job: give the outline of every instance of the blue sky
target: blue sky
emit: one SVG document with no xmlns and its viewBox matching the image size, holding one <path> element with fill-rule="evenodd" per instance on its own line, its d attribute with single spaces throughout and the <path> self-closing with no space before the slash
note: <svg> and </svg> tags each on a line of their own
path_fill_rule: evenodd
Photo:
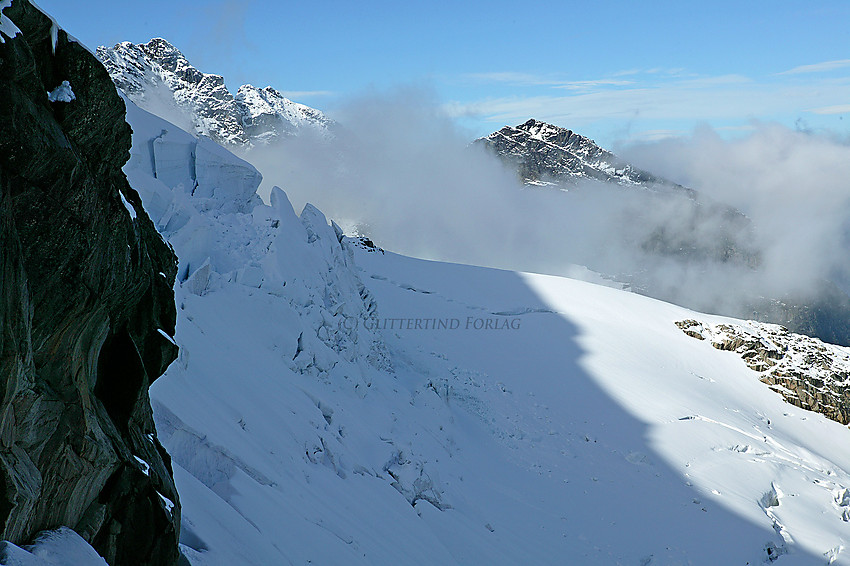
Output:
<svg viewBox="0 0 850 566">
<path fill-rule="evenodd" d="M 200 70 L 224 75 L 231 91 L 246 82 L 274 86 L 296 100 L 330 112 L 351 97 L 413 84 L 427 91 L 475 136 L 533 117 L 574 129 L 608 146 L 687 133 L 706 123 L 725 136 L 748 132 L 754 121 L 777 121 L 795 128 L 834 132 L 844 139 L 850 128 L 850 1 L 627 2 L 623 1 L 569 2 L 315 2 L 155 0 L 141 2 L 37 0 L 63 27 L 91 47 L 123 41 L 144 42 L 157 35 L 173 42 Z"/>
</svg>

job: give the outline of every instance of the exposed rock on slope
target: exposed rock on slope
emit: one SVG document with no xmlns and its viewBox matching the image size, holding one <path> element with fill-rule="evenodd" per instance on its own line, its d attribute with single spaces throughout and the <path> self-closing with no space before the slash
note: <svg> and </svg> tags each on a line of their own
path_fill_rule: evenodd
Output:
<svg viewBox="0 0 850 566">
<path fill-rule="evenodd" d="M 749 368 L 759 373 L 761 381 L 769 385 L 771 389 L 781 394 L 786 401 L 801 408 L 821 413 L 828 418 L 844 424 L 850 424 L 850 353 L 847 348 L 826 344 L 816 339 L 789 332 L 786 327 L 749 321 L 746 325 L 718 324 L 707 324 L 691 319 L 675 323 L 688 335 L 699 340 L 707 340 L 717 349 L 735 352 L 741 356 Z"/>
<path fill-rule="evenodd" d="M 234 97 L 226 88 L 223 77 L 204 73 L 192 66 L 183 54 L 166 40 L 156 38 L 146 44 L 120 43 L 111 48 L 99 47 L 96 54 L 103 62 L 116 85 L 126 96 L 140 107 L 164 118 L 194 134 L 207 136 L 224 145 L 242 146 L 256 144 L 266 144 L 306 129 L 325 134 L 332 122 L 318 110 L 293 102 L 271 87 L 260 88 L 244 84 Z"/>
<path fill-rule="evenodd" d="M 3 538 L 15 543 L 30 542 L 40 530 L 67 525 L 82 535 L 112 566 L 176 564 L 180 511 L 168 456 L 156 438 L 147 389 L 177 355 L 172 338 L 176 319 L 171 285 L 176 273 L 175 257 L 157 233 L 120 169 L 128 159 L 132 132 L 124 119 L 125 108 L 101 63 L 27 0 L 16 0 L 2 11 L 22 32 L 0 44 L 0 364 L 0 479 L 0 522 Z M 66 95 L 50 103 L 47 94 L 68 80 Z"/>
</svg>

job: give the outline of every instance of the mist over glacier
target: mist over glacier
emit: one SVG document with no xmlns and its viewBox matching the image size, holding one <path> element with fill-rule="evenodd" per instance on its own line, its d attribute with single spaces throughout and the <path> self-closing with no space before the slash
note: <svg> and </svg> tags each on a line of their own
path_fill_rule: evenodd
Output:
<svg viewBox="0 0 850 566">
<path fill-rule="evenodd" d="M 755 226 L 754 243 L 762 251 L 764 276 L 760 282 L 768 289 L 806 294 L 818 279 L 832 279 L 847 291 L 849 279 L 847 251 L 850 240 L 850 147 L 846 141 L 829 135 L 794 130 L 773 123 L 754 123 L 751 134 L 727 141 L 709 127 L 699 128 L 688 137 L 632 146 L 624 149 L 623 156 L 633 162 L 683 184 L 696 188 L 708 196 L 736 207 L 751 218 Z"/>
<path fill-rule="evenodd" d="M 386 92 L 371 92 L 350 100 L 334 114 L 341 126 L 333 139 L 300 135 L 275 146 L 254 148 L 244 155 L 262 171 L 266 180 L 260 191 L 265 198 L 274 183 L 284 187 L 297 210 L 310 201 L 349 231 L 365 235 L 388 249 L 416 257 L 559 275 L 576 275 L 575 264 L 633 283 L 637 289 L 653 289 L 650 294 L 706 311 L 744 314 L 741 309 L 764 297 L 813 299 L 822 280 L 847 281 L 843 260 L 850 203 L 842 185 L 850 176 L 849 148 L 838 141 L 762 123 L 746 138 L 728 141 L 706 127 L 690 137 L 623 148 L 620 153 L 635 165 L 699 191 L 699 208 L 728 203 L 752 219 L 752 227 L 721 226 L 717 214 L 693 218 L 694 203 L 686 196 L 584 181 L 567 189 L 522 186 L 515 173 L 483 148 L 469 144 L 473 136 L 445 113 L 437 95 L 426 88 L 409 86 Z M 696 242 L 707 248 L 730 236 L 754 261 L 720 261 L 715 257 L 660 255 L 645 245 L 660 229 L 671 242 Z"/>
</svg>

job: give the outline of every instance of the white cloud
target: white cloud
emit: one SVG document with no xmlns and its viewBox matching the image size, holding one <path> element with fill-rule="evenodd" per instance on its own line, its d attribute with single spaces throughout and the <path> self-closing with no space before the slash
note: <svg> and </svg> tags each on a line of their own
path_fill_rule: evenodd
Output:
<svg viewBox="0 0 850 566">
<path fill-rule="evenodd" d="M 848 67 L 850 67 L 850 59 L 846 59 L 842 60 L 836 60 L 823 62 L 795 67 L 789 70 L 778 73 L 782 75 L 812 73 L 826 72 Z"/>
<path fill-rule="evenodd" d="M 625 143 L 641 143 L 652 142 L 683 137 L 689 133 L 683 130 L 671 129 L 651 129 L 637 132 L 630 137 Z"/>
<path fill-rule="evenodd" d="M 825 115 L 830 115 L 850 113 L 850 104 L 843 104 L 810 109 L 808 111 L 816 114 Z"/>
<path fill-rule="evenodd" d="M 643 140 L 665 140 L 641 145 L 623 156 L 641 167 L 690 186 L 718 202 L 730 203 L 750 215 L 756 225 L 755 232 L 707 209 L 705 215 L 694 214 L 694 205 L 685 194 L 634 191 L 600 184 L 580 185 L 566 192 L 520 187 L 516 174 L 478 146 L 468 146 L 469 138 L 442 111 L 434 94 L 407 87 L 388 94 L 374 94 L 349 102 L 337 115 L 345 129 L 333 140 L 294 138 L 277 147 L 253 149 L 249 159 L 261 169 L 267 182 L 283 185 L 297 209 L 309 200 L 346 228 L 354 228 L 388 249 L 420 257 L 540 272 L 567 273 L 571 264 L 585 265 L 602 272 L 637 276 L 653 292 L 703 310 L 740 312 L 741 304 L 755 296 L 780 296 L 787 291 L 810 292 L 820 277 L 850 276 L 844 267 L 850 202 L 845 183 L 850 174 L 850 147 L 778 126 L 750 125 L 755 131 L 730 143 L 708 128 L 690 137 L 670 128 L 642 132 Z M 722 263 L 709 258 L 684 261 L 656 254 L 642 245 L 652 240 L 661 228 L 671 242 L 708 243 L 725 241 L 727 236 L 762 259 L 763 270 L 756 272 L 745 262 Z M 649 89 L 629 93 L 631 103 L 655 106 L 656 114 L 666 114 L 680 92 Z M 572 98 L 599 112 L 606 102 L 598 96 L 580 95 Z M 703 105 L 717 102 L 713 92 L 693 88 Z M 768 88 L 751 93 L 761 101 Z M 537 100 L 541 112 L 551 100 Z M 618 96 L 620 91 L 607 91 L 605 97 Z M 675 110 L 684 114 L 688 108 L 681 105 Z M 506 102 L 499 110 L 512 111 Z"/>
<path fill-rule="evenodd" d="M 779 80 L 761 81 L 739 75 L 723 75 L 714 77 L 680 78 L 641 81 L 628 85 L 612 85 L 599 82 L 594 88 L 589 81 L 585 90 L 557 95 L 537 90 L 532 95 L 492 98 L 468 102 L 454 102 L 445 106 L 452 116 L 475 116 L 493 124 L 515 124 L 531 117 L 577 127 L 603 120 L 682 120 L 694 125 L 701 121 L 742 120 L 774 117 L 783 115 L 798 116 L 806 111 L 818 114 L 843 113 L 850 95 L 850 82 L 841 80 L 808 81 L 804 83 L 791 83 Z"/>
<path fill-rule="evenodd" d="M 763 263 L 762 275 L 755 281 L 764 294 L 801 293 L 814 292 L 820 279 L 831 279 L 847 283 L 850 270 L 847 263 L 848 223 L 850 216 L 850 197 L 846 189 L 846 180 L 850 175 L 850 146 L 827 137 L 798 132 L 778 125 L 754 123 L 752 133 L 736 140 L 724 140 L 713 130 L 704 127 L 687 137 L 634 146 L 624 152 L 624 157 L 641 167 L 699 190 L 702 194 L 734 206 L 748 215 L 754 223 L 753 244 L 759 246 Z"/>
<path fill-rule="evenodd" d="M 634 84 L 634 81 L 629 80 L 609 79 L 600 79 L 598 80 L 572 81 L 561 84 L 553 85 L 554 88 L 572 90 L 586 90 L 596 87 L 625 86 Z"/>
<path fill-rule="evenodd" d="M 619 71 L 612 74 L 612 76 L 616 77 L 621 76 L 627 76 L 636 75 L 644 72 L 640 69 L 634 68 L 636 69 L 628 69 Z"/>
<path fill-rule="evenodd" d="M 521 86 L 550 86 L 563 84 L 565 81 L 561 79 L 529 73 L 505 71 L 506 72 L 497 72 L 471 73 L 464 76 L 467 78 L 475 81 L 488 82 L 503 83 Z"/>
<path fill-rule="evenodd" d="M 515 86 L 538 87 L 549 87 L 561 89 L 580 90 L 597 87 L 622 86 L 633 84 L 635 81 L 616 78 L 607 78 L 584 80 L 570 80 L 552 75 L 540 75 L 518 72 L 492 72 L 488 73 L 475 73 L 464 76 L 475 81 L 509 84 Z M 633 71 L 637 73 L 641 71 Z"/>
</svg>

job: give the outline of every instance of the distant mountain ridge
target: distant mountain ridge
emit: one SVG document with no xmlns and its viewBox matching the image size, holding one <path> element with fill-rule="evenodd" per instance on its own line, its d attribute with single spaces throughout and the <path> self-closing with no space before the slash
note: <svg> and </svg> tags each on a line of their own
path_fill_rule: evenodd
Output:
<svg viewBox="0 0 850 566">
<path fill-rule="evenodd" d="M 530 119 L 524 123 L 516 126 L 507 126 L 474 142 L 486 145 L 503 160 L 515 166 L 524 183 L 532 185 L 544 185 L 575 181 L 588 178 L 606 182 L 628 185 L 663 185 L 688 190 L 676 184 L 639 169 L 622 160 L 612 153 L 600 147 L 592 140 L 568 129 L 534 119 Z"/>
<path fill-rule="evenodd" d="M 222 76 L 203 72 L 194 67 L 176 47 L 164 39 L 156 38 L 145 44 L 120 43 L 110 48 L 99 46 L 96 54 L 104 64 L 118 89 L 139 106 L 172 122 L 197 135 L 204 135 L 225 146 L 264 145 L 306 130 L 326 135 L 333 122 L 320 111 L 292 101 L 270 86 L 259 88 L 252 85 L 242 85 L 234 96 L 229 92 Z"/>
</svg>

